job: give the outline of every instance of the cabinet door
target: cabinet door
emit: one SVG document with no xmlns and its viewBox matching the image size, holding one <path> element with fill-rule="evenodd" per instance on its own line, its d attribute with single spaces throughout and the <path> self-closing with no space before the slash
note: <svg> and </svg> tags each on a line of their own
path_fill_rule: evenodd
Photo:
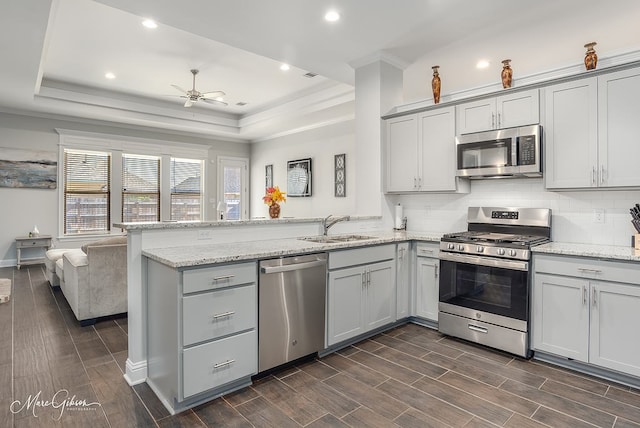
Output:
<svg viewBox="0 0 640 428">
<path fill-rule="evenodd" d="M 395 192 L 412 191 L 417 189 L 418 175 L 418 163 L 417 158 L 418 148 L 418 135 L 417 116 L 414 114 L 390 119 L 386 121 L 386 140 L 385 144 L 386 158 L 385 183 L 387 192 Z"/>
<path fill-rule="evenodd" d="M 598 77 L 598 105 L 599 185 L 609 187 L 632 186 L 640 186 L 640 145 L 638 139 L 640 132 L 640 70 L 632 69 L 609 74 Z"/>
<path fill-rule="evenodd" d="M 409 315 L 409 307 L 410 299 L 409 295 L 410 287 L 410 267 L 409 244 L 405 242 L 397 245 L 396 266 L 396 315 L 397 319 L 407 318 Z"/>
<path fill-rule="evenodd" d="M 588 363 L 589 349 L 589 286 L 588 281 L 572 278 L 535 273 L 534 278 L 532 309 L 532 349 L 542 351 Z"/>
<path fill-rule="evenodd" d="M 392 323 L 396 320 L 396 296 L 395 273 L 395 265 L 394 261 L 387 261 L 370 265 L 366 267 L 366 300 L 365 304 L 366 310 L 366 319 L 365 331 L 369 331 L 374 329 Z"/>
<path fill-rule="evenodd" d="M 455 114 L 455 107 L 449 107 L 421 113 L 418 117 L 418 124 L 419 146 L 418 150 L 420 163 L 419 170 L 421 172 L 418 184 L 421 191 L 456 191 Z"/>
<path fill-rule="evenodd" d="M 332 345 L 363 333 L 364 318 L 365 284 L 364 268 L 360 267 L 348 268 L 329 272 L 329 277 L 327 301 L 327 346 Z"/>
<path fill-rule="evenodd" d="M 591 338 L 589 356 L 591 363 L 636 376 L 640 376 L 640 343 L 638 339 L 638 326 L 640 326 L 640 287 L 604 282 L 591 282 Z"/>
<path fill-rule="evenodd" d="M 506 128 L 536 124 L 539 123 L 539 91 L 536 89 L 496 97 L 497 124 L 496 128 Z"/>
<path fill-rule="evenodd" d="M 489 98 L 482 100 L 460 104 L 456 107 L 457 115 L 457 133 L 462 134 L 490 130 L 496 127 L 496 98 Z"/>
<path fill-rule="evenodd" d="M 544 155 L 545 159 L 544 170 L 545 181 L 547 189 L 564 188 L 585 188 L 597 186 L 597 114 L 597 82 L 595 77 L 551 86 L 545 89 Z"/>
<path fill-rule="evenodd" d="M 439 259 L 435 258 L 417 257 L 416 290 L 416 308 L 415 315 L 419 317 L 438 322 L 438 304 L 439 296 L 438 292 L 439 280 Z"/>
</svg>

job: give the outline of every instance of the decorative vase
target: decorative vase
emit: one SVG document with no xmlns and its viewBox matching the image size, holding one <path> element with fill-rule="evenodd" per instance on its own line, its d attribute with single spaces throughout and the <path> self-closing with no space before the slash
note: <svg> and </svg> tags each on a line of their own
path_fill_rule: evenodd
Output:
<svg viewBox="0 0 640 428">
<path fill-rule="evenodd" d="M 584 63 L 587 70 L 592 70 L 596 68 L 598 58 L 596 53 L 593 47 L 598 43 L 594 42 L 591 42 L 584 45 L 587 50 L 585 54 Z"/>
<path fill-rule="evenodd" d="M 279 204 L 274 202 L 273 204 L 269 206 L 269 212 L 270 218 L 275 219 L 279 218 L 281 209 Z"/>
<path fill-rule="evenodd" d="M 439 66 L 437 65 L 432 67 L 433 70 L 432 87 L 434 104 L 438 104 L 440 102 L 441 82 L 438 71 Z"/>
<path fill-rule="evenodd" d="M 503 68 L 501 73 L 501 77 L 503 88 L 510 88 L 512 83 L 512 79 L 513 71 L 510 66 L 510 59 L 506 59 L 502 61 L 503 65 Z"/>
</svg>

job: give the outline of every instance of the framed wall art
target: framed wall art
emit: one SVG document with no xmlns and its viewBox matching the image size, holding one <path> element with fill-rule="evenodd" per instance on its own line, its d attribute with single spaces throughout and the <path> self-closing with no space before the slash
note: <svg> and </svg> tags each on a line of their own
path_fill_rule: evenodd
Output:
<svg viewBox="0 0 640 428">
<path fill-rule="evenodd" d="M 339 154 L 334 156 L 334 197 L 346 197 L 346 154 Z"/>
<path fill-rule="evenodd" d="M 265 188 L 273 187 L 273 164 L 270 164 L 265 166 Z"/>
<path fill-rule="evenodd" d="M 287 197 L 307 197 L 312 195 L 312 162 L 311 158 L 296 160 L 287 162 Z"/>
<path fill-rule="evenodd" d="M 45 152 L 17 149 L 2 148 L 0 156 L 0 187 L 54 189 L 57 187 L 57 155 L 53 152 Z"/>
</svg>

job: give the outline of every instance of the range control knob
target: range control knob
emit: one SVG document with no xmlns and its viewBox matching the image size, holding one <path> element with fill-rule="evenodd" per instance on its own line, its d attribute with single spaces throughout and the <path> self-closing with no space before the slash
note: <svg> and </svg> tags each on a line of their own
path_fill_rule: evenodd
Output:
<svg viewBox="0 0 640 428">
<path fill-rule="evenodd" d="M 451 250 L 455 249 L 455 245 L 453 243 L 449 243 L 447 246 L 448 249 Z"/>
<path fill-rule="evenodd" d="M 480 253 L 484 251 L 484 247 L 479 245 L 479 246 L 476 247 L 476 251 L 479 253 Z"/>
<path fill-rule="evenodd" d="M 459 251 L 463 251 L 464 249 L 464 245 L 462 244 L 458 244 L 458 249 Z"/>
<path fill-rule="evenodd" d="M 505 250 L 503 248 L 499 248 L 498 250 L 497 248 L 497 254 L 501 256 L 503 256 L 505 254 Z"/>
<path fill-rule="evenodd" d="M 517 255 L 517 251 L 515 249 L 511 249 L 509 252 L 509 255 L 513 257 L 515 257 Z"/>
</svg>

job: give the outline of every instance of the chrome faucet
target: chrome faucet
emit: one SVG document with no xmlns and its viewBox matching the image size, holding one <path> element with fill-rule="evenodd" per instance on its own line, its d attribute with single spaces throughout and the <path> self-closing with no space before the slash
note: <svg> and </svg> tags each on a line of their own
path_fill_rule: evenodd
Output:
<svg viewBox="0 0 640 428">
<path fill-rule="evenodd" d="M 330 228 L 337 223 L 343 221 L 348 221 L 350 220 L 350 216 L 346 216 L 334 217 L 330 215 L 325 218 L 324 218 L 322 223 L 323 225 L 323 235 L 326 236 L 329 229 Z"/>
</svg>

